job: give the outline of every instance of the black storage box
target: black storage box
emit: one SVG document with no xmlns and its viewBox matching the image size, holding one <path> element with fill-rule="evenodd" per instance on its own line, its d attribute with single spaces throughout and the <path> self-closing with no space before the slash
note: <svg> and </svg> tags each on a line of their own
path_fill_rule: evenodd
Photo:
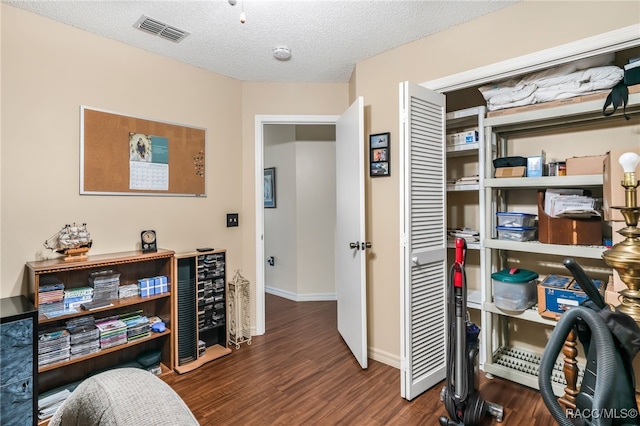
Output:
<svg viewBox="0 0 640 426">
<path fill-rule="evenodd" d="M 630 86 L 638 84 L 640 84 L 640 65 L 639 67 L 635 67 L 624 71 L 624 83 L 626 86 Z"/>
<path fill-rule="evenodd" d="M 497 158 L 493 160 L 493 164 L 496 169 L 500 168 L 511 167 L 527 166 L 527 158 L 519 156 L 513 156 L 511 157 L 505 157 Z"/>
</svg>

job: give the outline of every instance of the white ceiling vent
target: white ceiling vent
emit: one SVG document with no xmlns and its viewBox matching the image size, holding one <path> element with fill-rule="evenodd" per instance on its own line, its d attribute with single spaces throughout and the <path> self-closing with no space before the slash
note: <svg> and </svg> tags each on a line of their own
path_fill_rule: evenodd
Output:
<svg viewBox="0 0 640 426">
<path fill-rule="evenodd" d="M 138 21 L 134 25 L 134 27 L 151 34 L 157 35 L 166 39 L 177 43 L 181 41 L 191 33 L 189 33 L 149 17 L 142 15 Z"/>
</svg>

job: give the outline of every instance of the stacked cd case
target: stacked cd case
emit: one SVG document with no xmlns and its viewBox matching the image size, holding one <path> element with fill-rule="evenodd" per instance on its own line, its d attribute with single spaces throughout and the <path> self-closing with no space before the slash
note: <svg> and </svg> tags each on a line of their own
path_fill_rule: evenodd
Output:
<svg viewBox="0 0 640 426">
<path fill-rule="evenodd" d="M 93 289 L 93 300 L 96 301 L 118 299 L 118 292 L 120 281 L 120 274 L 112 270 L 95 271 L 91 273 L 89 279 L 89 284 Z"/>
<path fill-rule="evenodd" d="M 101 349 L 104 349 L 127 343 L 127 326 L 121 319 L 110 317 L 97 321 L 96 325 L 100 332 L 100 345 Z"/>
<path fill-rule="evenodd" d="M 38 334 L 38 366 L 41 367 L 70 359 L 70 333 L 64 328 L 54 328 L 52 329 L 44 330 Z"/>
<path fill-rule="evenodd" d="M 149 320 L 146 316 L 142 315 L 142 311 L 137 311 L 131 313 L 120 315 L 120 319 L 126 324 L 127 328 L 127 340 L 130 341 L 150 336 L 150 327 Z"/>
<path fill-rule="evenodd" d="M 118 296 L 119 298 L 123 298 L 134 297 L 139 295 L 139 289 L 138 284 L 128 284 L 124 285 L 121 285 L 118 290 Z"/>
<path fill-rule="evenodd" d="M 71 359 L 83 356 L 100 351 L 100 344 L 99 339 L 100 335 L 99 330 L 95 325 L 95 319 L 91 316 L 76 318 L 71 320 L 66 323 L 70 336 L 70 346 Z"/>
</svg>

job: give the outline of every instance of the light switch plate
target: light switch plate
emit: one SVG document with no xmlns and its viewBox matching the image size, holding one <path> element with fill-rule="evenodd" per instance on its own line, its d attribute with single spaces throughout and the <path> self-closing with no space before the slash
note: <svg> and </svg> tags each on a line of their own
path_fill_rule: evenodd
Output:
<svg viewBox="0 0 640 426">
<path fill-rule="evenodd" d="M 236 213 L 231 213 L 227 214 L 227 227 L 238 227 L 239 225 L 238 218 L 238 214 Z"/>
</svg>

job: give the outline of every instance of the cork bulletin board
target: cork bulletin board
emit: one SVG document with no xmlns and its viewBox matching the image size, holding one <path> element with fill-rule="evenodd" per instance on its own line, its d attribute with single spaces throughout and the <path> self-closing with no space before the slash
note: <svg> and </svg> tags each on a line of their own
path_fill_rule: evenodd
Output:
<svg viewBox="0 0 640 426">
<path fill-rule="evenodd" d="M 171 123 L 154 121 L 81 106 L 80 151 L 80 194 L 123 195 L 206 196 L 205 185 L 205 151 L 206 129 Z"/>
</svg>

